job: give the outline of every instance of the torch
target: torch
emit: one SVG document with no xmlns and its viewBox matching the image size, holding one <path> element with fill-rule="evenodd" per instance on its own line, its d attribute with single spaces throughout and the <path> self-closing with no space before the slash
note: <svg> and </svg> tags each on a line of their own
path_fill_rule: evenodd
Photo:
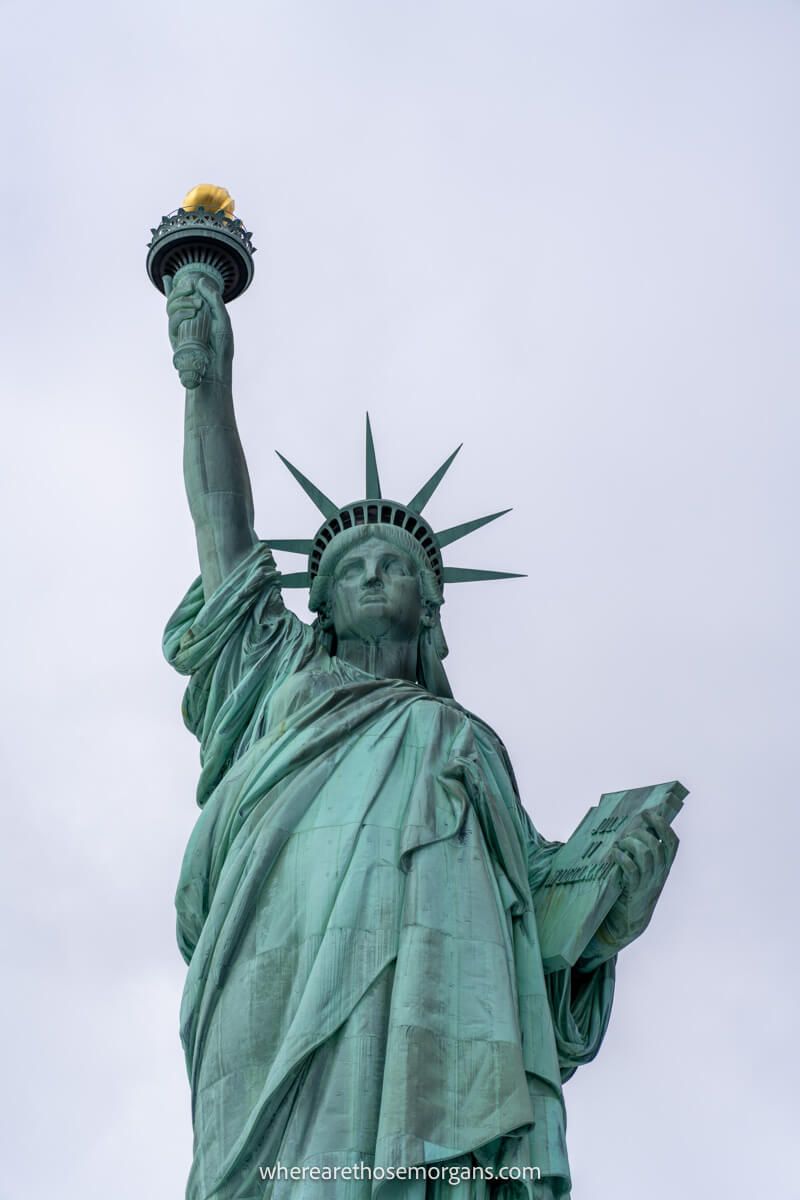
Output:
<svg viewBox="0 0 800 1200">
<path fill-rule="evenodd" d="M 203 276 L 217 289 L 226 304 L 243 293 L 251 282 L 254 274 L 252 236 L 234 214 L 234 201 L 226 189 L 203 183 L 192 189 L 177 210 L 163 217 L 159 225 L 152 229 L 146 264 L 148 276 L 159 291 L 168 296 L 173 286 L 183 278 Z M 173 361 L 184 388 L 193 389 L 201 383 L 210 363 L 210 312 L 205 302 L 195 316 L 184 321 L 178 327 Z"/>
</svg>

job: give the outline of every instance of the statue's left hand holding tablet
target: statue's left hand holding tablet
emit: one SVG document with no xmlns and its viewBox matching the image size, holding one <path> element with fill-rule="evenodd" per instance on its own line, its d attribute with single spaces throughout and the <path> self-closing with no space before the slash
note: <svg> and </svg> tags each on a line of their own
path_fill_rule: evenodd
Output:
<svg viewBox="0 0 800 1200">
<path fill-rule="evenodd" d="M 641 815 L 620 842 L 615 852 L 615 858 L 623 876 L 622 891 L 581 958 L 586 963 L 594 965 L 620 951 L 639 937 L 649 923 L 677 852 L 679 841 L 667 818 L 655 809 Z"/>
</svg>

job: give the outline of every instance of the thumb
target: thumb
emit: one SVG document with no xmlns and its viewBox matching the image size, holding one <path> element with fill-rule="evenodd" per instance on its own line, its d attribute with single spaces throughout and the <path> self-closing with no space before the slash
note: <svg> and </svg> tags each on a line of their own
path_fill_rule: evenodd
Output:
<svg viewBox="0 0 800 1200">
<path fill-rule="evenodd" d="M 201 295 L 208 303 L 214 316 L 217 317 L 222 316 L 224 312 L 224 304 L 219 290 L 209 278 L 200 274 L 196 280 L 195 286 Z"/>
</svg>

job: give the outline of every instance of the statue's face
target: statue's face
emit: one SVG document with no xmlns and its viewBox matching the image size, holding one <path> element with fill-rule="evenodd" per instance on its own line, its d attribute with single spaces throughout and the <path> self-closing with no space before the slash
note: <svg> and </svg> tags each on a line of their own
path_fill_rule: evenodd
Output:
<svg viewBox="0 0 800 1200">
<path fill-rule="evenodd" d="M 412 558 L 391 542 L 375 535 L 357 544 L 340 559 L 335 568 L 332 589 L 332 617 L 337 639 L 409 641 L 418 637 L 422 612 L 418 569 Z"/>
</svg>

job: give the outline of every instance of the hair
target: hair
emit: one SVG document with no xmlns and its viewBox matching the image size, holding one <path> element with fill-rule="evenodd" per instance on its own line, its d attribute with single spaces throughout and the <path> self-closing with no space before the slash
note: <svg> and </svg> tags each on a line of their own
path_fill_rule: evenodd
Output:
<svg viewBox="0 0 800 1200">
<path fill-rule="evenodd" d="M 425 550 L 411 533 L 397 526 L 381 523 L 373 523 L 350 528 L 335 536 L 323 552 L 318 571 L 311 585 L 308 604 L 311 611 L 317 615 L 316 629 L 329 652 L 335 654 L 336 638 L 331 611 L 332 590 L 335 582 L 336 567 L 344 555 L 355 546 L 371 537 L 390 543 L 408 555 L 416 566 L 423 612 L 419 641 L 417 680 L 434 694 L 449 697 L 453 696 L 442 663 L 448 652 L 440 621 L 440 609 L 444 601 L 441 587 Z"/>
</svg>

